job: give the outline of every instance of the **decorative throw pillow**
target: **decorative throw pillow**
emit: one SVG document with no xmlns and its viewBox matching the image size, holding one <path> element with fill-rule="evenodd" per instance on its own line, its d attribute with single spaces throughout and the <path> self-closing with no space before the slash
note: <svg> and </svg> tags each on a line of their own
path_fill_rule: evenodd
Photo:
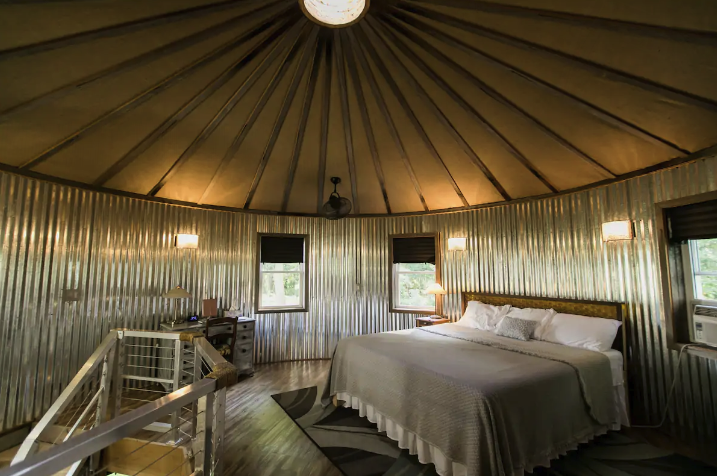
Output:
<svg viewBox="0 0 717 476">
<path fill-rule="evenodd" d="M 507 316 L 520 319 L 538 322 L 533 335 L 530 337 L 538 340 L 542 340 L 542 332 L 549 323 L 556 312 L 552 309 L 517 308 L 513 307 L 507 315 Z"/>
<path fill-rule="evenodd" d="M 527 320 L 505 316 L 499 324 L 496 330 L 496 335 L 502 336 L 525 341 L 528 341 L 535 330 L 539 323 L 538 321 Z"/>
<path fill-rule="evenodd" d="M 469 301 L 466 307 L 466 310 L 463 316 L 457 324 L 468 327 L 484 330 L 493 330 L 497 324 L 510 310 L 511 305 L 498 306 L 494 306 L 482 303 L 478 301 Z"/>
</svg>

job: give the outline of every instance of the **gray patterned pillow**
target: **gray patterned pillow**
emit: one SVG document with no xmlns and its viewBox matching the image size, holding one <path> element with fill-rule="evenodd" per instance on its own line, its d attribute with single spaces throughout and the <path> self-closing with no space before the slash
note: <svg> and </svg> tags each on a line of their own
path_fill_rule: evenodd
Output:
<svg viewBox="0 0 717 476">
<path fill-rule="evenodd" d="M 526 341 L 530 340 L 530 337 L 540 322 L 538 322 L 505 316 L 499 324 L 495 332 L 497 335 L 511 338 Z"/>
</svg>

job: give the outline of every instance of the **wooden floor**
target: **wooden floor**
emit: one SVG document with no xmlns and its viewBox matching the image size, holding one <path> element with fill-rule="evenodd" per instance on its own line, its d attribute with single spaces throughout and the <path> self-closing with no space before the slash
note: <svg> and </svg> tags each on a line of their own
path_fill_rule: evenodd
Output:
<svg viewBox="0 0 717 476">
<path fill-rule="evenodd" d="M 242 379 L 228 390 L 225 427 L 224 476 L 261 476 L 265 475 L 280 476 L 340 476 L 342 475 L 271 397 L 271 395 L 316 385 L 321 389 L 330 367 L 330 361 L 292 362 L 258 365 L 254 376 Z M 716 464 L 713 454 L 707 455 L 653 430 L 631 430 L 630 436 L 711 464 Z M 0 453 L 0 468 L 8 464 L 17 448 Z"/>
<path fill-rule="evenodd" d="M 224 472 L 226 476 L 238 475 L 261 476 L 265 475 L 338 476 L 342 475 L 271 397 L 270 395 L 315 385 L 322 389 L 331 361 L 325 361 L 293 362 L 259 365 L 253 377 L 243 379 L 228 390 L 225 429 L 225 455 Z"/>
</svg>

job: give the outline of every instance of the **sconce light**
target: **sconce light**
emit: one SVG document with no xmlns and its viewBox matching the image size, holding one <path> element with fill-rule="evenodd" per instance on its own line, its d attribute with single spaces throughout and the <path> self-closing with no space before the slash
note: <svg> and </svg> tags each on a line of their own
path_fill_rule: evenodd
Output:
<svg viewBox="0 0 717 476">
<path fill-rule="evenodd" d="M 457 238 L 448 238 L 448 251 L 466 251 L 466 244 L 467 238 L 463 237 Z"/>
<path fill-rule="evenodd" d="M 183 249 L 198 249 L 198 235 L 188 234 L 176 234 L 175 237 L 174 244 L 176 248 Z"/>
<path fill-rule="evenodd" d="M 602 237 L 605 242 L 611 241 L 630 240 L 634 238 L 634 233 L 632 221 L 628 220 L 607 222 L 602 224 Z"/>
</svg>

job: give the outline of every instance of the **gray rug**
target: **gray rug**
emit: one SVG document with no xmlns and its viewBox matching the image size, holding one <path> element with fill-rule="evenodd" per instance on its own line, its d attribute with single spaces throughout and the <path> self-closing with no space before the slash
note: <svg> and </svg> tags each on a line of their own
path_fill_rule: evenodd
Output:
<svg viewBox="0 0 717 476">
<path fill-rule="evenodd" d="M 410 455 L 365 418 L 361 418 L 356 410 L 335 407 L 321 408 L 319 390 L 315 386 L 271 396 L 341 472 L 347 476 L 436 476 L 435 467 L 421 464 L 415 456 Z M 549 468 L 536 468 L 533 475 L 549 476 L 717 476 L 717 469 L 679 455 L 628 438 L 617 432 L 610 432 L 554 461 Z"/>
</svg>

